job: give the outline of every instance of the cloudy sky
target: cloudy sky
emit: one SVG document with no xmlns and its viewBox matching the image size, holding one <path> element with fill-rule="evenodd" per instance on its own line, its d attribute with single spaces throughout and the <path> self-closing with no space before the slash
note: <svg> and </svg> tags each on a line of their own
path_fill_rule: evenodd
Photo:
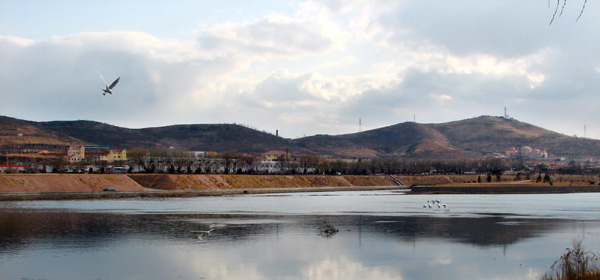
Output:
<svg viewBox="0 0 600 280">
<path fill-rule="evenodd" d="M 132 1 L 14 1 L 0 0 L 0 115 L 38 121 L 61 120 L 93 120 L 131 128 L 197 123 L 238 123 L 291 138 L 323 134 L 342 134 L 358 132 L 360 117 L 363 131 L 414 120 L 420 123 L 439 123 L 460 120 L 482 115 L 503 115 L 505 106 L 510 117 L 565 134 L 583 137 L 585 124 L 589 138 L 600 138 L 599 108 L 600 100 L 600 4 L 589 0 L 580 18 L 583 0 L 570 0 L 550 26 L 556 5 L 556 0 L 450 1 L 293 1 Z M 113 95 L 102 96 L 100 74 L 109 82 L 120 76 L 121 80 Z"/>
</svg>

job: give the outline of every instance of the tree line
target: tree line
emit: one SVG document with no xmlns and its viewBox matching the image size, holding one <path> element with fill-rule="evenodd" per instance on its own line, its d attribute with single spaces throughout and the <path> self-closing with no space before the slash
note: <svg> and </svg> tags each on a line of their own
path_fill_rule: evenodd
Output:
<svg viewBox="0 0 600 280">
<path fill-rule="evenodd" d="M 548 162 L 526 163 L 503 159 L 477 159 L 435 160 L 395 158 L 357 159 L 338 159 L 324 158 L 313 155 L 296 155 L 287 157 L 283 155 L 271 162 L 264 161 L 259 157 L 233 151 L 201 155 L 181 149 L 153 148 L 135 148 L 127 152 L 128 160 L 111 162 L 87 160 L 73 163 L 69 163 L 64 157 L 59 157 L 48 159 L 32 164 L 30 172 L 47 171 L 45 165 L 49 166 L 52 170 L 47 172 L 78 172 L 101 173 L 110 172 L 110 168 L 125 166 L 126 172 L 135 173 L 207 174 L 312 174 L 345 175 L 400 174 L 408 175 L 423 174 L 463 174 L 467 173 L 486 174 L 496 177 L 509 170 L 520 171 L 528 171 L 540 173 L 573 174 L 596 174 L 600 173 L 598 166 L 589 162 L 580 163 L 575 161 L 571 161 L 559 168 L 550 168 Z"/>
</svg>

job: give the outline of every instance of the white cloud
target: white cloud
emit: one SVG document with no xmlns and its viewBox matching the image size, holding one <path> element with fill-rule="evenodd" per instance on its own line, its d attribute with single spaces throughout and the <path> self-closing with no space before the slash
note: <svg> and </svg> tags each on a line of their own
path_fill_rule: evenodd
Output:
<svg viewBox="0 0 600 280">
<path fill-rule="evenodd" d="M 225 74 L 235 73 L 241 66 L 235 61 L 228 61 L 199 50 L 188 42 L 177 42 L 162 40 L 147 34 L 132 32 L 116 32 L 112 33 L 85 33 L 66 36 L 56 36 L 49 39 L 32 41 L 27 44 L 16 45 L 14 39 L 1 41 L 2 49 L 9 50 L 0 54 L 6 63 L 0 70 L 3 74 L 0 81 L 5 90 L 3 99 L 16 102 L 4 111 L 19 117 L 19 112 L 30 112 L 29 118 L 36 119 L 56 119 L 75 119 L 88 118 L 98 120 L 116 120 L 125 118 L 160 116 L 162 111 L 167 115 L 178 108 L 177 104 L 183 100 L 208 107 L 215 105 L 209 103 L 217 99 L 206 97 L 210 94 L 218 93 L 225 83 L 220 77 Z M 110 80 L 122 75 L 121 82 L 115 90 L 114 95 L 102 99 L 99 89 L 102 85 L 99 77 L 100 73 Z M 115 111 L 113 116 L 105 116 L 107 112 Z M 30 106 L 37 109 L 33 111 L 29 110 Z"/>
<path fill-rule="evenodd" d="M 254 54 L 265 59 L 276 57 L 297 58 L 308 55 L 320 54 L 331 51 L 344 45 L 349 36 L 347 32 L 341 29 L 333 22 L 327 19 L 315 17 L 307 18 L 294 18 L 275 14 L 250 22 L 243 22 L 239 23 L 229 22 L 212 26 L 203 30 L 200 41 L 203 48 L 210 50 L 226 53 L 240 51 Z"/>
<path fill-rule="evenodd" d="M 12 46 L 13 47 L 25 47 L 30 45 L 34 43 L 34 40 L 23 38 L 12 36 L 0 36 L 0 40 L 4 41 L 3 48 L 8 48 Z"/>
<path fill-rule="evenodd" d="M 309 279 L 383 279 L 395 279 L 400 280 L 404 278 L 398 271 L 384 268 L 375 268 L 367 267 L 362 263 L 343 257 L 335 260 L 327 259 L 321 260 L 318 262 L 313 262 L 301 270 L 302 278 Z"/>
<path fill-rule="evenodd" d="M 89 119 L 136 127 L 189 123 L 243 122 L 260 129 L 272 131 L 283 126 L 299 135 L 353 133 L 359 116 L 374 128 L 409 120 L 417 113 L 420 122 L 442 122 L 468 118 L 481 114 L 499 114 L 508 106 L 512 116 L 561 132 L 576 133 L 571 129 L 596 120 L 594 104 L 600 102 L 599 58 L 593 55 L 600 39 L 592 35 L 600 19 L 584 16 L 599 9 L 591 5 L 578 23 L 571 23 L 564 17 L 548 27 L 550 13 L 543 4 L 507 2 L 482 3 L 402 1 L 333 1 L 309 1 L 289 5 L 290 11 L 261 9 L 254 18 L 248 16 L 243 20 L 228 18 L 216 23 L 197 23 L 201 28 L 197 40 L 174 40 L 161 38 L 149 33 L 130 31 L 86 32 L 35 40 L 13 36 L 0 36 L 0 110 L 2 114 L 31 120 Z M 107 79 L 122 77 L 114 95 L 105 97 L 100 94 L 100 72 Z M 589 130 L 588 135 L 600 136 L 600 131 Z M 221 14 L 228 14 L 228 8 L 222 8 Z"/>
</svg>

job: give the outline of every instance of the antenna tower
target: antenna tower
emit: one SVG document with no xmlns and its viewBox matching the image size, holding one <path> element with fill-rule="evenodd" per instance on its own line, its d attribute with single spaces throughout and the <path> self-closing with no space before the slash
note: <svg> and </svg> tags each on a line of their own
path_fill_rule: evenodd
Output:
<svg viewBox="0 0 600 280">
<path fill-rule="evenodd" d="M 586 137 L 587 129 L 587 128 L 585 124 L 584 125 L 584 138 L 588 138 Z"/>
<path fill-rule="evenodd" d="M 362 130 L 362 125 L 361 118 L 359 118 L 359 132 L 363 131 Z"/>
</svg>

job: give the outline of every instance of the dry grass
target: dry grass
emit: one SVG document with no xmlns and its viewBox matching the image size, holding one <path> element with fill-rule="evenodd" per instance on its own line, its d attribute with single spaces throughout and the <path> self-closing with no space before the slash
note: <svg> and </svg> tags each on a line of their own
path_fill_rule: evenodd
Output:
<svg viewBox="0 0 600 280">
<path fill-rule="evenodd" d="M 113 187 L 121 191 L 142 191 L 145 189 L 125 175 L 115 174 L 29 174 L 25 175 L 21 174 L 15 174 L 11 175 L 0 175 L 0 193 L 11 193 L 26 192 L 30 193 L 39 192 L 64 192 L 101 191 L 105 188 L 109 187 Z"/>
<path fill-rule="evenodd" d="M 227 189 L 243 189 L 284 188 L 317 187 L 369 186 L 394 186 L 393 182 L 384 176 L 337 176 L 315 175 L 296 175 L 292 176 L 280 175 L 218 175 L 214 174 L 192 175 L 154 175 L 136 174 L 129 176 L 134 180 L 144 187 L 149 188 L 169 190 L 204 190 Z"/>
<path fill-rule="evenodd" d="M 486 182 L 486 174 L 478 175 L 453 175 L 445 176 L 441 175 L 421 176 L 407 176 L 410 177 L 417 177 L 417 180 L 410 178 L 406 181 L 413 182 L 420 182 L 411 184 L 444 186 L 484 186 L 488 187 L 499 186 L 578 186 L 597 185 L 600 180 L 597 175 L 550 175 L 550 181 L 544 182 L 543 178 L 545 174 L 541 174 L 542 180 L 537 181 L 539 174 L 531 174 L 528 179 L 523 179 L 527 177 L 523 175 L 516 176 L 516 173 L 506 173 L 501 176 L 501 180 L 498 182 L 496 177 L 492 175 L 492 182 Z M 402 176 L 395 176 L 403 181 Z M 481 182 L 478 182 L 478 177 L 481 177 Z"/>
<path fill-rule="evenodd" d="M 477 175 L 421 175 L 407 176 L 397 175 L 393 177 L 395 177 L 406 185 L 438 185 L 455 184 L 459 184 L 464 185 L 465 183 L 476 182 L 477 180 Z"/>
<path fill-rule="evenodd" d="M 192 175 L 178 175 L 134 174 L 129 176 L 138 183 L 147 188 L 170 190 L 210 190 L 219 189 L 286 188 L 313 187 L 365 186 L 394 186 L 393 182 L 384 176 L 336 176 L 314 175 L 296 175 L 292 176 L 280 175 L 232 175 L 214 174 Z"/>
<path fill-rule="evenodd" d="M 230 175 L 212 174 L 200 175 L 140 174 L 121 175 L 116 174 L 11 174 L 7 175 L 0 175 L 0 193 L 21 192 L 52 192 L 75 191 L 98 191 L 110 186 L 125 191 L 142 191 L 146 188 L 168 190 L 204 190 L 237 189 L 290 188 L 315 187 L 374 186 L 394 186 L 393 182 L 384 176 L 365 176 L 355 175 L 337 176 L 315 175 L 296 175 L 292 176 L 280 175 Z M 527 180 L 514 181 L 516 175 L 502 175 L 503 180 L 499 182 L 485 183 L 476 183 L 479 175 L 424 175 L 420 176 L 394 176 L 406 185 L 458 186 L 549 186 L 550 183 L 538 182 Z M 552 186 L 586 186 L 596 177 L 591 175 L 557 175 L 552 177 Z M 486 178 L 482 174 L 482 179 Z"/>
<path fill-rule="evenodd" d="M 569 249 L 551 266 L 551 270 L 540 277 L 541 280 L 600 280 L 600 259 L 593 253 L 584 251 L 584 250 L 581 244 L 581 240 L 573 240 L 573 249 Z"/>
</svg>

